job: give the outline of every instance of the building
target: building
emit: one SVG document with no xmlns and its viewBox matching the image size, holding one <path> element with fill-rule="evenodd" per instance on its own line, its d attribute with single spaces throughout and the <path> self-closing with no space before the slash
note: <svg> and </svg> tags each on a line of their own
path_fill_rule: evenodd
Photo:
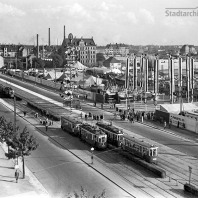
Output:
<svg viewBox="0 0 198 198">
<path fill-rule="evenodd" d="M 111 57 L 109 58 L 103 62 L 103 65 L 111 70 L 116 69 L 122 70 L 121 69 L 121 62 L 115 58 L 113 57 Z"/>
<path fill-rule="evenodd" d="M 79 38 L 73 37 L 74 36 L 70 33 L 68 37 L 69 38 L 64 38 L 64 39 L 62 43 L 62 48 L 65 49 L 66 52 L 68 46 L 69 47 L 75 47 L 75 48 L 78 52 L 78 61 L 82 63 L 83 65 L 88 66 L 95 66 L 96 64 L 96 45 L 93 39 L 93 37 L 91 38 L 82 38 L 84 37 Z"/>
<path fill-rule="evenodd" d="M 33 47 L 35 46 L 27 45 L 22 45 L 6 44 L 2 44 L 4 45 L 0 45 L 0 56 L 2 56 L 3 57 L 5 66 L 8 66 L 8 68 L 12 68 L 16 63 L 17 65 L 17 58 L 19 61 L 19 59 L 21 60 L 26 57 L 31 53 L 33 53 Z"/>
<path fill-rule="evenodd" d="M 180 52 L 182 55 L 191 54 L 197 54 L 197 52 L 194 46 L 192 45 L 183 45 L 181 49 L 180 48 Z"/>
<path fill-rule="evenodd" d="M 114 56 L 118 55 L 123 56 L 127 56 L 129 53 L 129 47 L 127 45 L 123 44 L 119 44 L 115 43 L 117 44 L 108 44 L 105 49 L 105 54 L 110 56 Z"/>
</svg>

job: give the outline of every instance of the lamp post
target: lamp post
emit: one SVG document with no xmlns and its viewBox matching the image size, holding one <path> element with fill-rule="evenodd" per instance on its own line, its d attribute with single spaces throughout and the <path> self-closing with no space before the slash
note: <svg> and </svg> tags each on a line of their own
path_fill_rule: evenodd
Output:
<svg viewBox="0 0 198 198">
<path fill-rule="evenodd" d="M 14 90 L 12 90 L 11 98 L 12 97 L 13 97 L 14 103 L 14 127 L 13 130 L 15 134 L 16 132 L 16 99 Z"/>
<path fill-rule="evenodd" d="M 192 168 L 193 167 L 189 166 L 189 184 L 190 186 L 191 178 Z"/>
<path fill-rule="evenodd" d="M 91 164 L 93 164 L 93 156 L 94 148 L 92 146 L 91 151 Z"/>
</svg>

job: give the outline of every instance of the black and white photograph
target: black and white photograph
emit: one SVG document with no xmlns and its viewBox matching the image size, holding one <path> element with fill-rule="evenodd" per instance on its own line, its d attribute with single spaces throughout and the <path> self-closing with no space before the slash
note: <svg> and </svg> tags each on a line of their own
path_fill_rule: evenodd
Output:
<svg viewBox="0 0 198 198">
<path fill-rule="evenodd" d="M 198 34 L 198 2 L 193 0 L 57 0 L 0 0 L 0 156 L 0 198 L 193 198 L 198 197 Z"/>
</svg>

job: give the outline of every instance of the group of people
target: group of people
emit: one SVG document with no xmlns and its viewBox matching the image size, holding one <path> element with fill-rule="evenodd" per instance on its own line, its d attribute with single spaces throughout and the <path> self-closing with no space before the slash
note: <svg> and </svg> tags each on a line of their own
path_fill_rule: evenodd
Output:
<svg viewBox="0 0 198 198">
<path fill-rule="evenodd" d="M 90 118 L 94 120 L 97 120 L 98 121 L 103 119 L 103 115 L 102 114 L 100 115 L 96 115 L 90 113 L 90 112 L 87 114 L 85 114 L 85 119 L 86 121 L 89 117 Z"/>
<path fill-rule="evenodd" d="M 147 113 L 143 111 L 136 111 L 133 109 L 127 113 L 125 112 L 127 111 L 121 112 L 123 111 L 120 111 L 120 115 L 119 115 L 121 120 L 123 120 L 127 119 L 132 123 L 134 123 L 135 118 L 137 121 L 138 122 L 139 121 L 143 122 L 145 117 L 146 118 L 149 120 L 149 119 L 153 120 L 154 118 L 154 112 L 147 112 Z M 114 118 L 116 118 L 116 112 L 114 115 Z"/>
</svg>

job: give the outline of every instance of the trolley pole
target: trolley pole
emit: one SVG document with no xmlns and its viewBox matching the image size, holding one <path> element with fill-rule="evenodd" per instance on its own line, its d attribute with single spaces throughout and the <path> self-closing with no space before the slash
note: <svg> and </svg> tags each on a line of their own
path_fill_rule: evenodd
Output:
<svg viewBox="0 0 198 198">
<path fill-rule="evenodd" d="M 14 94 L 14 98 L 13 96 L 14 104 L 14 133 L 16 133 L 16 101 L 15 92 Z"/>
</svg>

